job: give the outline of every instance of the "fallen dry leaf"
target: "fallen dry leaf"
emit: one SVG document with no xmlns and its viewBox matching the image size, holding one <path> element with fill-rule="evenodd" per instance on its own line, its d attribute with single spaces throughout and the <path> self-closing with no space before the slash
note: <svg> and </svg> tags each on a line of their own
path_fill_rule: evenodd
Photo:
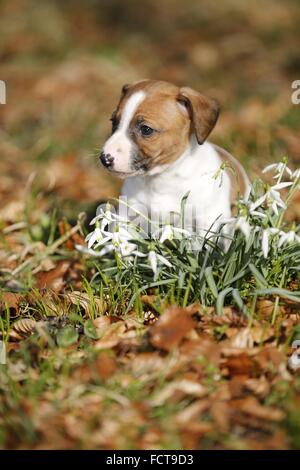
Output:
<svg viewBox="0 0 300 470">
<path fill-rule="evenodd" d="M 169 306 L 163 313 L 156 323 L 149 330 L 151 344 L 156 348 L 168 351 L 177 346 L 185 336 L 189 332 L 194 328 L 195 324 L 189 313 L 186 309 L 174 306 Z"/>
<path fill-rule="evenodd" d="M 240 349 L 249 348 L 253 348 L 255 344 L 261 344 L 270 339 L 274 337 L 274 329 L 269 325 L 264 326 L 258 326 L 250 328 L 240 328 L 235 335 L 230 338 L 229 344 L 234 348 L 242 348 Z"/>
<path fill-rule="evenodd" d="M 256 361 L 254 357 L 249 355 L 245 352 L 240 352 L 240 354 L 236 354 L 231 356 L 230 355 L 225 358 L 221 361 L 222 370 L 222 374 L 230 376 L 230 377 L 240 375 L 244 376 L 257 377 L 260 373 L 262 369 L 258 362 Z"/>
<path fill-rule="evenodd" d="M 55 268 L 48 271 L 43 271 L 37 274 L 36 279 L 36 287 L 39 289 L 46 289 L 51 290 L 57 293 L 61 292 L 65 286 L 66 283 L 65 278 L 68 271 L 70 267 L 70 263 L 68 260 L 64 260 L 58 262 Z"/>
<path fill-rule="evenodd" d="M 35 319 L 29 318 L 21 318 L 15 322 L 9 332 L 9 335 L 10 339 L 15 340 L 21 340 L 31 335 L 33 332 L 35 328 L 37 323 Z"/>
<path fill-rule="evenodd" d="M 124 336 L 126 329 L 125 323 L 123 321 L 119 321 L 108 326 L 104 330 L 102 337 L 94 343 L 96 350 L 113 348 L 121 342 Z"/>
<path fill-rule="evenodd" d="M 227 433 L 230 427 L 230 418 L 228 405 L 228 401 L 217 401 L 213 400 L 211 404 L 210 411 L 212 417 L 219 431 L 223 433 Z"/>
<path fill-rule="evenodd" d="M 264 405 L 261 405 L 258 400 L 254 397 L 249 396 L 245 398 L 237 400 L 232 400 L 230 403 L 231 408 L 238 409 L 246 414 L 263 420 L 270 421 L 278 422 L 282 421 L 285 417 L 285 413 L 281 410 L 277 408 Z"/>
<path fill-rule="evenodd" d="M 183 379 L 181 380 L 175 380 L 167 385 L 161 390 L 159 392 L 154 399 L 153 398 L 150 402 L 152 406 L 160 406 L 166 402 L 166 401 L 170 400 L 175 396 L 176 392 L 181 392 L 182 395 L 191 395 L 200 398 L 204 397 L 208 392 L 207 388 L 201 384 L 190 380 Z"/>
<path fill-rule="evenodd" d="M 100 298 L 93 296 L 92 305 L 90 296 L 87 293 L 78 291 L 73 291 L 65 293 L 65 298 L 73 304 L 78 305 L 84 309 L 86 315 L 89 316 L 89 315 L 93 309 L 96 313 L 101 315 L 106 312 L 107 308 L 107 302 L 102 302 Z M 103 317 L 99 317 L 95 320 L 97 320 Z"/>
<path fill-rule="evenodd" d="M 175 419 L 178 425 L 184 427 L 192 422 L 196 421 L 202 414 L 205 411 L 210 408 L 211 402 L 209 399 L 202 399 L 194 402 L 181 411 L 176 414 Z"/>
<path fill-rule="evenodd" d="M 0 307 L 1 309 L 5 308 L 9 308 L 10 310 L 14 310 L 16 316 L 17 315 L 19 314 L 19 306 L 20 302 L 24 297 L 20 294 L 15 293 L 11 292 L 4 292 L 0 293 Z"/>
</svg>

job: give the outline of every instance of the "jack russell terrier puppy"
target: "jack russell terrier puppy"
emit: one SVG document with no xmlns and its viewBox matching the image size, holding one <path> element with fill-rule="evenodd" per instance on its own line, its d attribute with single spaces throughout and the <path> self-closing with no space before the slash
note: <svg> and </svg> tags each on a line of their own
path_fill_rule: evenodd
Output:
<svg viewBox="0 0 300 470">
<path fill-rule="evenodd" d="M 180 88 L 168 82 L 149 80 L 143 80 L 130 85 L 124 85 L 116 110 L 112 113 L 112 135 L 104 144 L 100 159 L 104 167 L 114 174 L 122 178 L 126 178 L 121 194 L 126 197 L 129 205 L 136 208 L 143 207 L 150 211 L 152 217 L 167 220 L 170 213 L 180 213 L 182 197 L 189 193 L 187 201 L 192 210 L 192 214 L 187 222 L 190 227 L 196 227 L 197 233 L 205 234 L 209 230 L 214 231 L 231 216 L 232 205 L 239 195 L 245 196 L 249 188 L 249 180 L 241 164 L 229 153 L 206 140 L 216 123 L 219 113 L 219 107 L 216 101 L 187 87 Z"/>
</svg>

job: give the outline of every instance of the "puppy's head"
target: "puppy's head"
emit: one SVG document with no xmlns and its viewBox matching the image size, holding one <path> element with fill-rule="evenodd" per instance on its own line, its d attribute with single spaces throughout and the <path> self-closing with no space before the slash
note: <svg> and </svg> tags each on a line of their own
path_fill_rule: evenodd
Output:
<svg viewBox="0 0 300 470">
<path fill-rule="evenodd" d="M 124 86 L 121 95 L 118 105 L 112 116 L 112 136 L 105 142 L 100 158 L 103 165 L 112 172 L 119 176 L 124 177 L 147 173 L 152 174 L 158 173 L 181 156 L 190 144 L 191 135 L 195 134 L 198 144 L 202 144 L 206 139 L 216 123 L 219 112 L 218 104 L 213 100 L 187 87 L 180 88 L 169 83 L 161 81 L 144 80 L 133 84 Z"/>
</svg>

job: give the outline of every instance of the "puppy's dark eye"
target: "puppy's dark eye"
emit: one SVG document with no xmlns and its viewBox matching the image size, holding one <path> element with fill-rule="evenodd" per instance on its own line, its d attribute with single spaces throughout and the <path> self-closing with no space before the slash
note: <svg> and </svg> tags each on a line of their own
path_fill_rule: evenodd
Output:
<svg viewBox="0 0 300 470">
<path fill-rule="evenodd" d="M 140 128 L 140 131 L 143 136 L 147 136 L 151 135 L 154 131 L 152 128 L 146 125 L 142 125 Z"/>
</svg>

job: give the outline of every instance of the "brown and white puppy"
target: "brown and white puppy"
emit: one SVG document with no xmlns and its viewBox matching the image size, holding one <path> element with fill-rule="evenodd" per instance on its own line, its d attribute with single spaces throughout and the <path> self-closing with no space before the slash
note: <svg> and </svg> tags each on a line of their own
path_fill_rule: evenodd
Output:
<svg viewBox="0 0 300 470">
<path fill-rule="evenodd" d="M 219 107 L 216 101 L 187 87 L 180 88 L 164 81 L 144 80 L 123 87 L 119 102 L 112 116 L 112 136 L 105 142 L 100 158 L 103 165 L 111 172 L 122 178 L 127 178 L 122 189 L 122 196 L 127 197 L 129 204 L 135 207 L 146 207 L 153 217 L 166 220 L 170 212 L 180 212 L 181 199 L 189 192 L 188 204 L 191 209 L 189 225 L 195 227 L 196 220 L 197 231 L 202 233 L 210 229 L 215 230 L 223 221 L 231 216 L 231 204 L 238 194 L 245 195 L 249 187 L 249 181 L 243 168 L 235 158 L 224 150 L 205 141 L 215 125 L 219 114 Z M 225 161 L 230 168 L 220 171 L 220 167 Z"/>
</svg>

